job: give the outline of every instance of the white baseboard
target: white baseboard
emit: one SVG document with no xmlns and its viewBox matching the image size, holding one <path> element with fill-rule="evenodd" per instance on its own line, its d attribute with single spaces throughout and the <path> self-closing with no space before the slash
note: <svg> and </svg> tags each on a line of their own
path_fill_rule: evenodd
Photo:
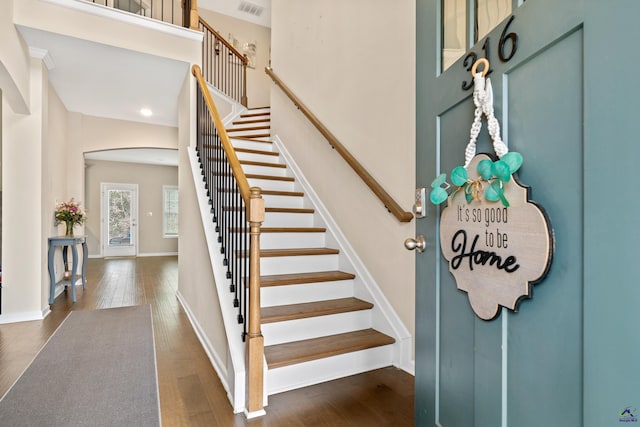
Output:
<svg viewBox="0 0 640 427">
<path fill-rule="evenodd" d="M 178 254 L 178 252 L 167 252 L 165 253 L 140 253 L 136 256 L 139 257 L 152 257 L 171 256 L 177 256 Z"/>
<path fill-rule="evenodd" d="M 178 252 L 164 252 L 160 253 L 140 253 L 135 256 L 139 257 L 151 257 L 172 256 L 178 256 Z M 99 254 L 89 254 L 88 257 L 90 259 L 98 259 L 109 258 Z"/>
<path fill-rule="evenodd" d="M 0 315 L 0 324 L 5 324 L 23 322 L 28 321 L 41 320 L 50 313 L 48 308 L 42 311 L 23 312 L 4 314 Z"/>
<path fill-rule="evenodd" d="M 406 363 L 402 366 L 399 366 L 399 368 L 415 377 L 415 360 L 410 360 L 410 361 Z"/>
<path fill-rule="evenodd" d="M 211 363 L 228 395 L 230 394 L 229 385 L 227 379 L 228 373 L 225 365 L 202 329 L 188 304 L 181 294 L 179 290 L 177 290 L 176 295 L 190 322 L 194 331 L 207 355 Z"/>
</svg>

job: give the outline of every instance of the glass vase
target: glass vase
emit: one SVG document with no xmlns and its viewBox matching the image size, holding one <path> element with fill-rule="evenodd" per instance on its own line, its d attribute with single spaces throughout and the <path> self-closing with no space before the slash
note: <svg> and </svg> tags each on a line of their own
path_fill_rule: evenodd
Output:
<svg viewBox="0 0 640 427">
<path fill-rule="evenodd" d="M 65 236 L 71 237 L 73 236 L 73 232 L 74 224 L 72 221 L 66 221 L 65 223 L 66 227 Z"/>
</svg>

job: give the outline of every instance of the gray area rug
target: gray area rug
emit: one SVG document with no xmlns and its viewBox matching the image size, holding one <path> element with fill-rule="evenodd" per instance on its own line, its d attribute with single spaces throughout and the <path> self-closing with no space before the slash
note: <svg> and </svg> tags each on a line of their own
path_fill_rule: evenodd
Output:
<svg viewBox="0 0 640 427">
<path fill-rule="evenodd" d="M 0 401 L 0 426 L 160 426 L 160 415 L 156 363 L 150 305 L 141 306 L 71 312 L 19 379 Z"/>
</svg>

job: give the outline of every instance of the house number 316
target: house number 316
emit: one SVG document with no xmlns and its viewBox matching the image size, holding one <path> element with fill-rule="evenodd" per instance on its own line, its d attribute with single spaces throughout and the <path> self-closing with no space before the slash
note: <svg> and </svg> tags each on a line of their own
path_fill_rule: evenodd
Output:
<svg viewBox="0 0 640 427">
<path fill-rule="evenodd" d="M 507 33 L 509 27 L 515 17 L 512 15 L 507 22 L 500 36 L 498 44 L 498 57 L 503 62 L 507 62 L 513 57 L 517 50 L 518 46 L 518 35 L 514 32 Z M 471 50 L 465 57 L 462 64 L 469 73 L 473 65 L 479 57 L 477 53 Z M 491 64 L 491 48 L 490 39 L 488 36 L 482 46 L 482 51 L 484 52 L 484 56 Z M 462 90 L 470 90 L 473 86 L 473 78 L 471 81 L 462 81 Z M 489 69 L 486 75 L 489 75 L 493 70 Z"/>
</svg>

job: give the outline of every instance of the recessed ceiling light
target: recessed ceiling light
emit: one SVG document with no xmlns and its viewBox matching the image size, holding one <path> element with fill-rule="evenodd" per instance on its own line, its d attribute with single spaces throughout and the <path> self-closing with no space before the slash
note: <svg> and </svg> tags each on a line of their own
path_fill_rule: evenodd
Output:
<svg viewBox="0 0 640 427">
<path fill-rule="evenodd" d="M 145 117 L 149 117 L 153 114 L 151 109 L 147 108 L 142 108 L 139 113 Z"/>
</svg>

